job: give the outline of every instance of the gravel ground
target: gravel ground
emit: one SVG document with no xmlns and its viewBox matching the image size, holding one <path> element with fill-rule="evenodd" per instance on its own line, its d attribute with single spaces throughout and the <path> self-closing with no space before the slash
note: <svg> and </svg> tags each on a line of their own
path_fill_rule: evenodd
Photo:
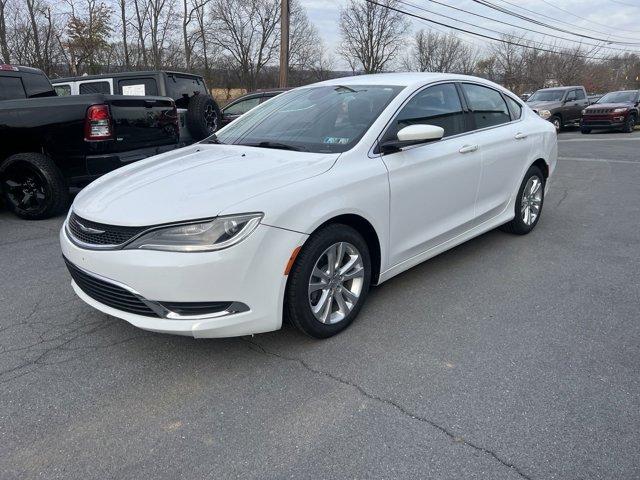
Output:
<svg viewBox="0 0 640 480">
<path fill-rule="evenodd" d="M 0 303 L 5 307 L 0 323 L 0 479 L 135 479 L 256 478 L 605 479 L 640 478 L 640 233 L 640 134 L 560 134 L 560 162 L 539 224 L 531 236 L 515 237 L 495 230 L 427 262 L 374 289 L 357 322 L 341 335 L 325 341 L 312 341 L 289 328 L 268 334 L 225 340 L 199 340 L 149 333 L 91 309 L 74 296 L 59 252 L 57 233 L 64 218 L 25 223 L 0 210 Z"/>
</svg>

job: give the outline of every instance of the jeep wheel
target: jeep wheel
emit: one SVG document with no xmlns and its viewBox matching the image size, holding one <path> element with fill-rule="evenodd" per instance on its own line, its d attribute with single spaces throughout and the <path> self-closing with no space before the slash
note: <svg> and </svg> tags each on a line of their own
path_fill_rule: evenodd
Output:
<svg viewBox="0 0 640 480">
<path fill-rule="evenodd" d="M 186 121 L 188 130 L 194 140 L 199 141 L 213 134 L 219 128 L 221 117 L 221 113 L 217 104 L 211 96 L 198 94 L 193 96 L 190 100 L 188 106 L 188 110 L 186 114 Z"/>
<path fill-rule="evenodd" d="M 556 132 L 559 132 L 561 130 L 562 126 L 561 118 L 559 116 L 555 115 L 548 120 L 555 126 Z"/>
<path fill-rule="evenodd" d="M 630 114 L 627 120 L 623 129 L 623 132 L 627 133 L 631 133 L 634 131 L 636 123 L 636 117 L 634 114 Z"/>
</svg>

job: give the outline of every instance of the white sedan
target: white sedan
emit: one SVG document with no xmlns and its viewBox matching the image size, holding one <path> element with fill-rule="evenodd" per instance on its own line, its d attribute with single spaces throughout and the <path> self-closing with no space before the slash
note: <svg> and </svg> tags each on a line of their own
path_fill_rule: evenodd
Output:
<svg viewBox="0 0 640 480">
<path fill-rule="evenodd" d="M 203 142 L 128 165 L 95 181 L 77 196 L 59 237 L 75 293 L 92 307 L 147 330 L 200 337 L 237 336 L 277 330 L 285 318 L 308 335 L 327 338 L 346 328 L 359 313 L 371 285 L 377 285 L 429 258 L 496 227 L 517 234 L 529 233 L 540 219 L 545 194 L 556 165 L 557 143 L 555 128 L 524 105 L 518 97 L 498 85 L 479 78 L 446 74 L 410 73 L 369 75 L 337 79 L 290 90 L 259 106 Z"/>
</svg>

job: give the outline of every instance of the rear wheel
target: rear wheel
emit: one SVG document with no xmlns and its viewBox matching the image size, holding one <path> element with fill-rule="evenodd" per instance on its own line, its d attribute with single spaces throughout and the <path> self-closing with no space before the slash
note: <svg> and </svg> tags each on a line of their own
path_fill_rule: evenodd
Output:
<svg viewBox="0 0 640 480">
<path fill-rule="evenodd" d="M 23 153 L 10 156 L 0 167 L 0 183 L 3 197 L 6 204 L 15 214 L 22 218 L 29 219 L 44 219 L 61 212 L 68 205 L 69 191 L 61 173 L 48 156 L 38 153 Z"/>
<path fill-rule="evenodd" d="M 636 117 L 634 114 L 630 114 L 627 120 L 623 129 L 623 132 L 627 133 L 631 133 L 634 131 L 636 123 Z"/>
<path fill-rule="evenodd" d="M 500 228 L 504 231 L 520 235 L 527 234 L 533 230 L 538 222 L 541 214 L 544 200 L 545 179 L 540 169 L 536 166 L 531 166 L 525 176 L 518 191 L 515 203 L 515 218 Z"/>
<path fill-rule="evenodd" d="M 346 225 L 332 224 L 318 231 L 309 238 L 300 252 L 290 273 L 285 298 L 285 313 L 289 321 L 305 334 L 317 338 L 326 338 L 334 335 L 346 328 L 357 316 L 367 296 L 371 279 L 371 262 L 368 247 L 361 235 L 354 229 Z"/>
</svg>

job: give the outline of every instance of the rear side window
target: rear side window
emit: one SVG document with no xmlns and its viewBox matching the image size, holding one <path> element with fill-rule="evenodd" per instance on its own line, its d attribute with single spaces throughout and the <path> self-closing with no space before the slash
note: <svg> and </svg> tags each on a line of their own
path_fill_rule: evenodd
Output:
<svg viewBox="0 0 640 480">
<path fill-rule="evenodd" d="M 30 73 L 23 76 L 23 82 L 26 93 L 29 98 L 40 97 L 55 96 L 55 92 L 48 78 L 44 74 Z"/>
<path fill-rule="evenodd" d="M 507 123 L 510 121 L 509 111 L 505 102 L 501 94 L 497 91 L 481 85 L 463 83 L 462 87 L 467 98 L 469 108 L 475 121 L 476 128 L 480 129 Z"/>
<path fill-rule="evenodd" d="M 155 79 L 151 78 L 134 78 L 132 79 L 124 79 L 118 80 L 118 93 L 124 95 L 145 96 L 154 96 L 158 95 L 157 85 Z"/>
<path fill-rule="evenodd" d="M 512 120 L 516 120 L 520 118 L 522 114 L 522 109 L 521 105 L 510 97 L 506 95 L 505 94 L 505 98 L 510 110 L 511 110 Z"/>
<path fill-rule="evenodd" d="M 438 126 L 444 128 L 444 137 L 460 134 L 467 130 L 465 116 L 455 84 L 447 83 L 426 88 L 414 96 L 402 109 L 385 135 L 384 140 L 396 139 L 398 131 L 407 126 L 421 124 Z"/>
<path fill-rule="evenodd" d="M 582 100 L 586 98 L 584 91 L 580 89 L 576 89 L 578 90 L 575 90 L 576 95 L 576 99 L 578 100 Z"/>
<path fill-rule="evenodd" d="M 246 99 L 233 104 L 223 110 L 225 114 L 236 115 L 244 114 L 256 106 L 260 103 L 260 97 L 256 97 L 252 98 Z"/>
<path fill-rule="evenodd" d="M 69 85 L 57 85 L 53 87 L 55 91 L 58 96 L 67 96 L 71 95 L 71 86 Z"/>
<path fill-rule="evenodd" d="M 18 77 L 0 77 L 0 100 L 22 99 L 26 98 L 26 94 L 21 79 Z"/>
<path fill-rule="evenodd" d="M 177 75 L 168 75 L 167 82 L 168 92 L 171 98 L 175 99 L 177 108 L 187 108 L 189 99 L 197 93 L 208 94 L 203 81 L 196 77 L 183 76 Z"/>
<path fill-rule="evenodd" d="M 79 94 L 93 94 L 95 93 L 110 94 L 111 90 L 109 82 L 105 81 L 98 82 L 91 82 L 81 83 L 79 87 Z"/>
</svg>

